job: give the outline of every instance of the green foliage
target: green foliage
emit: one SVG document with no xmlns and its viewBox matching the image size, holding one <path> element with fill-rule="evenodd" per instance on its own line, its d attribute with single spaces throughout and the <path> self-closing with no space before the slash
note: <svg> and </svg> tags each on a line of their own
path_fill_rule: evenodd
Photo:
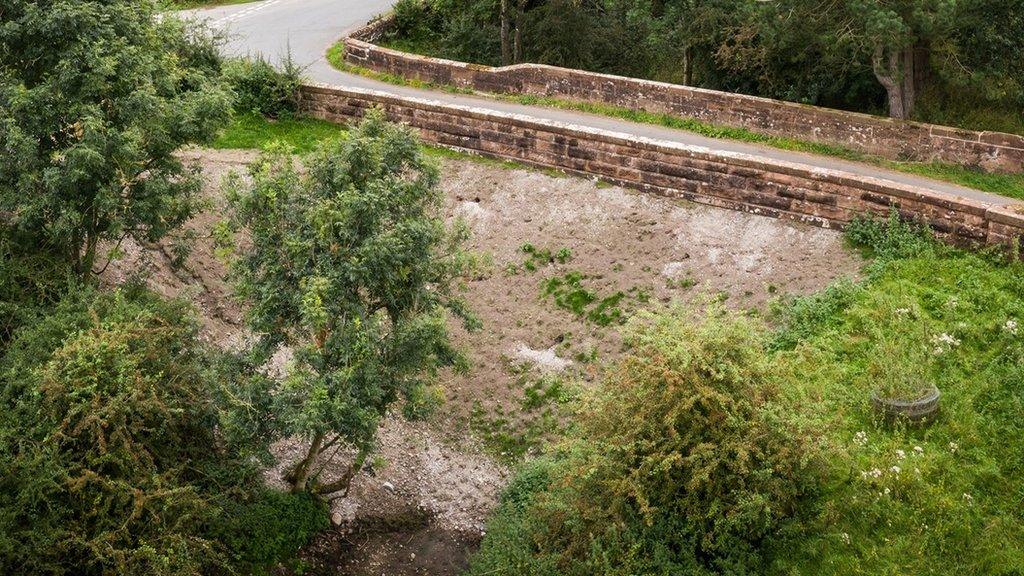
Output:
<svg viewBox="0 0 1024 576">
<path fill-rule="evenodd" d="M 626 331 L 630 354 L 607 373 L 600 387 L 585 399 L 572 434 L 543 466 L 527 468 L 521 483 L 513 484 L 469 574 L 485 574 L 502 566 L 516 574 L 758 573 L 768 564 L 760 545 L 781 535 L 814 488 L 812 459 L 804 442 L 775 413 L 776 388 L 764 350 L 763 331 L 751 320 L 713 307 L 696 323 L 692 310 L 675 310 L 659 315 L 641 314 Z"/>
<path fill-rule="evenodd" d="M 517 409 L 506 409 L 500 406 L 488 410 L 478 403 L 474 405 L 469 422 L 470 429 L 480 438 L 485 449 L 500 460 L 509 463 L 521 462 L 528 454 L 536 453 L 545 441 L 564 429 L 564 418 L 566 410 L 577 397 L 576 389 L 559 376 L 547 374 L 538 376 L 525 370 L 516 380 L 523 393 Z"/>
<path fill-rule="evenodd" d="M 263 569 L 292 559 L 301 547 L 308 543 L 316 534 L 330 527 L 327 505 L 324 501 L 315 496 L 305 493 L 293 494 L 264 489 L 257 492 L 250 501 L 236 501 L 225 504 L 221 520 L 213 531 L 214 536 L 227 547 L 233 557 L 234 565 L 248 573 L 262 573 Z"/>
<path fill-rule="evenodd" d="M 424 420 L 432 416 L 438 412 L 445 402 L 444 389 L 437 385 L 426 385 L 413 388 L 408 394 L 402 407 L 403 416 L 409 420 Z"/>
<path fill-rule="evenodd" d="M 791 349 L 801 342 L 832 327 L 831 322 L 840 315 L 856 296 L 860 288 L 852 282 L 845 280 L 831 285 L 817 293 L 806 296 L 791 298 L 776 305 L 773 311 L 780 325 L 774 333 L 770 347 L 774 349 Z"/>
<path fill-rule="evenodd" d="M 58 256 L 39 251 L 28 250 L 23 244 L 0 234 L 0 310 L 0 356 L 16 330 L 33 322 L 48 312 L 48 307 L 57 302 L 69 286 L 74 285 L 72 272 Z"/>
<path fill-rule="evenodd" d="M 549 248 L 539 248 L 530 243 L 525 243 L 518 249 L 528 257 L 523 263 L 521 267 L 530 272 L 535 272 L 541 267 L 556 263 L 560 264 L 564 264 L 568 262 L 572 259 L 572 253 L 569 248 L 564 247 L 553 253 Z"/>
<path fill-rule="evenodd" d="M 308 171 L 300 175 L 288 154 L 279 147 L 270 149 L 250 167 L 251 183 L 236 175 L 226 183 L 235 225 L 247 231 L 246 250 L 240 253 L 232 268 L 238 296 L 248 304 L 248 324 L 260 337 L 252 352 L 256 365 L 266 362 L 281 345 L 294 352 L 281 381 L 263 380 L 273 401 L 272 415 L 282 435 L 297 435 L 312 439 L 309 454 L 288 474 L 294 489 L 327 493 L 345 489 L 373 447 L 377 426 L 390 406 L 401 397 L 408 399 L 427 383 L 439 367 L 462 365 L 461 357 L 449 343 L 445 310 L 463 318 L 471 328 L 474 322 L 456 293 L 455 281 L 468 262 L 460 248 L 465 230 L 449 230 L 439 215 L 440 201 L 436 168 L 425 159 L 413 134 L 406 128 L 386 123 L 380 112 L 373 112 L 343 140 L 327 143 L 305 163 Z M 320 453 L 336 443 L 357 449 L 359 456 L 347 475 L 335 480 L 308 477 Z"/>
<path fill-rule="evenodd" d="M 883 399 L 905 401 L 913 401 L 921 399 L 930 391 L 934 368 L 933 349 L 922 337 L 928 334 L 914 326 L 898 339 L 882 339 L 877 343 L 872 351 L 863 376 L 866 386 Z"/>
<path fill-rule="evenodd" d="M 230 447 L 215 437 L 217 413 L 210 353 L 198 339 L 198 325 L 190 309 L 180 302 L 164 301 L 135 287 L 108 293 L 80 290 L 66 297 L 35 324 L 18 331 L 0 365 L 0 557 L 0 572 L 44 574 L 190 574 L 226 566 L 223 548 L 205 532 L 219 513 L 215 501 L 243 480 L 250 467 L 236 458 Z"/>
<path fill-rule="evenodd" d="M 252 113 L 273 119 L 290 118 L 298 111 L 298 89 L 301 83 L 301 70 L 289 55 L 282 61 L 280 70 L 263 57 L 234 59 L 227 62 L 224 68 L 224 79 L 233 91 L 235 111 L 242 113 Z"/>
<path fill-rule="evenodd" d="M 621 306 L 626 295 L 620 291 L 601 297 L 593 291 L 583 286 L 582 281 L 588 277 L 577 271 L 570 271 L 563 275 L 550 278 L 544 281 L 542 289 L 543 296 L 552 297 L 557 306 L 598 325 L 604 327 L 614 324 L 620 324 L 626 320 L 626 314 Z"/>
<path fill-rule="evenodd" d="M 173 231 L 194 212 L 200 180 L 172 154 L 184 144 L 209 142 L 228 118 L 231 98 L 219 81 L 219 65 L 208 38 L 171 17 L 158 18 L 152 0 L 50 0 L 38 1 L 14 0 L 5 3 L 0 36 L 0 210 L 10 226 L 71 264 L 82 279 L 91 276 L 101 242 L 115 243 L 127 236 L 151 242 Z"/>
<path fill-rule="evenodd" d="M 846 230 L 847 238 L 863 249 L 866 255 L 883 261 L 900 258 L 909 258 L 922 256 L 934 251 L 938 247 L 932 238 L 930 230 L 924 225 L 903 220 L 894 209 L 885 223 L 868 218 L 858 218 L 849 223 Z"/>
<path fill-rule="evenodd" d="M 591 1 L 544 0 L 540 2 L 512 3 L 507 25 L 515 39 L 519 62 L 535 62 L 876 113 L 890 105 L 889 88 L 904 86 L 903 78 L 914 77 L 914 88 L 902 94 L 915 118 L 983 130 L 1024 131 L 1024 72 L 1021 68 L 1024 57 L 1024 12 L 1015 0 L 904 0 L 864 1 L 783 0 L 757 3 L 746 0 Z M 400 25 L 384 44 L 407 51 L 491 65 L 502 64 L 500 4 L 492 0 L 405 0 L 396 7 Z"/>
</svg>

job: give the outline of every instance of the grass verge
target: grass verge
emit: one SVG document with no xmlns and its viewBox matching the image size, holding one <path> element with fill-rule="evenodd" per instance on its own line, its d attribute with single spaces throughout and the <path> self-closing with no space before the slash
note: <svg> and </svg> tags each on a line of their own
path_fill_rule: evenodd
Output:
<svg viewBox="0 0 1024 576">
<path fill-rule="evenodd" d="M 296 153 L 306 153 L 312 151 L 323 140 L 341 137 L 345 131 L 344 127 L 325 121 L 311 118 L 299 117 L 285 119 L 269 120 L 262 116 L 254 113 L 236 114 L 230 124 L 211 146 L 216 149 L 262 149 L 268 144 L 275 141 L 282 142 L 292 147 Z"/>
<path fill-rule="evenodd" d="M 633 122 L 682 130 L 708 137 L 758 144 L 780 149 L 815 154 L 859 162 L 955 184 L 990 193 L 1017 199 L 1024 199 L 1024 174 L 987 173 L 977 168 L 938 162 L 901 162 L 839 146 L 762 134 L 747 129 L 710 124 L 693 119 L 602 104 L 567 100 L 558 98 L 523 95 L 486 93 L 485 96 L 526 105 L 540 106 L 607 116 Z M 344 61 L 344 44 L 339 42 L 328 50 L 327 59 L 338 70 L 395 85 L 465 94 L 476 93 L 468 89 L 405 78 L 352 65 Z"/>
</svg>

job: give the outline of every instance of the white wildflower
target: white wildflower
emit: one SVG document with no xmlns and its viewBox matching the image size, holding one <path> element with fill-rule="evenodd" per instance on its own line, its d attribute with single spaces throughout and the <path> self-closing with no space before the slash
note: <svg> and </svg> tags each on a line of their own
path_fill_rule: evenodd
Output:
<svg viewBox="0 0 1024 576">
<path fill-rule="evenodd" d="M 920 455 L 923 454 L 923 448 L 920 446 L 914 446 L 913 451 L 916 455 Z"/>
<path fill-rule="evenodd" d="M 890 469 L 893 473 L 898 475 L 901 471 L 901 468 L 898 466 L 892 466 Z"/>
<path fill-rule="evenodd" d="M 842 541 L 846 544 L 850 544 L 851 540 L 849 534 L 845 532 L 841 534 L 841 537 Z"/>
<path fill-rule="evenodd" d="M 906 455 L 905 451 L 901 449 L 897 449 L 895 452 L 896 456 L 898 460 L 903 460 L 906 456 Z"/>
<path fill-rule="evenodd" d="M 881 477 L 883 473 L 879 468 L 875 468 L 870 470 L 861 472 L 861 476 L 863 479 L 874 478 L 876 479 Z"/>
<path fill-rule="evenodd" d="M 1012 318 L 1007 320 L 1003 327 L 1003 329 L 1011 335 L 1015 336 L 1019 333 L 1019 328 L 1018 321 Z"/>
<path fill-rule="evenodd" d="M 897 308 L 896 310 L 895 308 L 895 313 L 899 316 L 904 316 L 910 314 L 910 309 L 908 308 Z"/>
<path fill-rule="evenodd" d="M 951 453 L 955 453 L 958 451 L 959 447 L 958 443 L 954 442 L 950 442 L 948 446 Z"/>
<path fill-rule="evenodd" d="M 969 503 L 973 503 L 973 496 L 970 494 L 965 492 L 963 495 L 963 499 Z"/>
<path fill-rule="evenodd" d="M 865 431 L 860 431 L 855 434 L 854 439 L 854 443 L 862 446 L 866 446 L 868 442 L 868 437 Z"/>
<path fill-rule="evenodd" d="M 885 487 L 887 488 L 884 488 L 883 492 L 885 495 L 889 495 L 891 491 L 889 487 Z"/>
<path fill-rule="evenodd" d="M 936 335 L 932 335 L 931 342 L 934 347 L 933 351 L 935 355 L 939 355 L 948 350 L 960 346 L 961 341 L 952 335 L 945 333 Z"/>
<path fill-rule="evenodd" d="M 951 347 L 955 347 L 960 345 L 961 341 L 955 337 L 947 333 L 941 333 L 943 334 L 933 336 L 932 341 L 933 343 L 947 345 Z"/>
</svg>

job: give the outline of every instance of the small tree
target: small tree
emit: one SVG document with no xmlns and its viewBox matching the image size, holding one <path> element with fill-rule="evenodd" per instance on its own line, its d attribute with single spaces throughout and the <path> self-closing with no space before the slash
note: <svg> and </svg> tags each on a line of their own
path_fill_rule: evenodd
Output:
<svg viewBox="0 0 1024 576">
<path fill-rule="evenodd" d="M 440 201 L 437 170 L 422 157 L 417 140 L 408 129 L 386 123 L 380 113 L 373 113 L 345 139 L 327 144 L 308 161 L 308 174 L 299 174 L 290 156 L 279 148 L 266 153 L 250 167 L 251 185 L 236 176 L 227 182 L 235 224 L 247 229 L 251 246 L 234 264 L 238 296 L 248 304 L 250 328 L 260 337 L 253 351 L 256 363 L 266 363 L 281 345 L 294 353 L 282 379 L 266 379 L 273 398 L 272 413 L 282 434 L 303 436 L 311 441 L 305 456 L 291 467 L 286 477 L 294 490 L 325 494 L 346 490 L 372 449 L 380 420 L 396 400 L 415 391 L 437 367 L 459 365 L 460 356 L 449 343 L 444 308 L 472 323 L 452 286 L 463 267 L 462 234 L 450 231 L 436 214 Z M 321 478 L 320 469 L 328 450 L 343 447 L 354 449 L 357 454 L 345 473 L 336 478 Z"/>
<path fill-rule="evenodd" d="M 128 236 L 153 242 L 177 227 L 195 211 L 198 176 L 185 168 L 172 153 L 184 144 L 208 141 L 230 116 L 230 94 L 219 83 L 219 64 L 208 37 L 169 17 L 158 18 L 153 0 L 5 0 L 0 12 L 0 219 L 26 236 L 34 245 L 46 247 L 71 263 L 80 278 L 91 276 L 102 242 L 115 246 Z"/>
</svg>

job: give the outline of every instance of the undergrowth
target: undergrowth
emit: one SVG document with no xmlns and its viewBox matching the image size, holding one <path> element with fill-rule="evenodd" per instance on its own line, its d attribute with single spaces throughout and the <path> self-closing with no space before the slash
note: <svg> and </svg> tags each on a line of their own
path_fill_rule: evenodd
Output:
<svg viewBox="0 0 1024 576">
<path fill-rule="evenodd" d="M 565 375 L 537 374 L 524 368 L 517 370 L 516 386 L 522 391 L 516 406 L 509 408 L 498 406 L 488 409 L 478 402 L 473 407 L 469 421 L 470 430 L 480 439 L 486 451 L 498 459 L 509 464 L 520 463 L 527 455 L 536 453 L 545 441 L 562 432 L 565 422 L 563 417 L 578 394 L 577 387 L 568 381 Z"/>
</svg>

